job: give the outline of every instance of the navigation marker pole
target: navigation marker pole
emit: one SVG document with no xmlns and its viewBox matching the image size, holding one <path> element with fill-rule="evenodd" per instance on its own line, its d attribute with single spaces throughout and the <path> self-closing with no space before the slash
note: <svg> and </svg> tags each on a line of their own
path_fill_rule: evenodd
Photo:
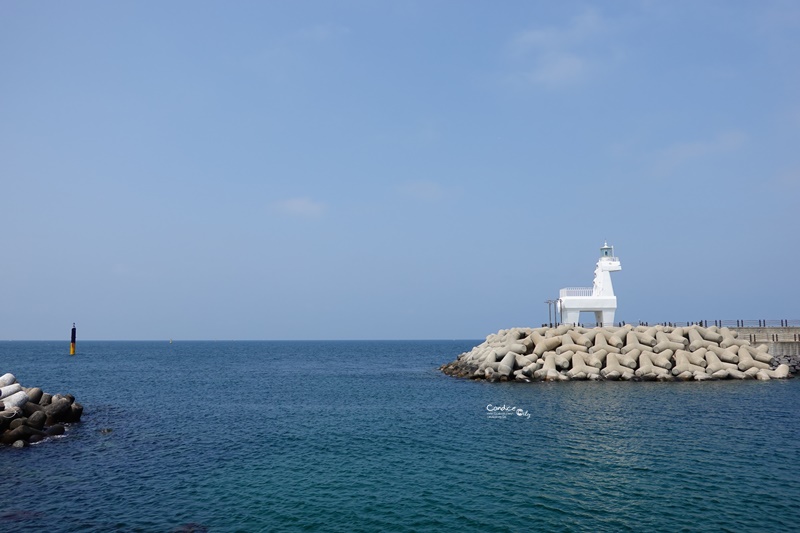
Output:
<svg viewBox="0 0 800 533">
<path fill-rule="evenodd" d="M 73 323 L 73 326 L 71 332 L 70 354 L 71 355 L 75 355 L 76 335 L 76 330 L 75 323 Z"/>
</svg>

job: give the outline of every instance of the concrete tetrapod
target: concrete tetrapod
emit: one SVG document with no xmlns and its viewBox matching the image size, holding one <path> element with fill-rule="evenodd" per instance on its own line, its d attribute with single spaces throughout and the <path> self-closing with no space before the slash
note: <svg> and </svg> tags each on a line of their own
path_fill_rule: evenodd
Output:
<svg viewBox="0 0 800 533">
<path fill-rule="evenodd" d="M 722 362 L 713 350 L 708 350 L 706 353 L 707 366 L 706 367 L 706 372 L 719 379 L 723 379 L 730 376 L 740 379 L 744 379 L 746 377 L 744 373 L 738 370 L 737 364 Z"/>
<path fill-rule="evenodd" d="M 634 330 L 633 334 L 635 334 L 637 338 L 639 343 L 646 346 L 651 347 L 655 346 L 657 342 L 654 336 L 656 332 L 654 329 L 652 335 L 649 330 L 645 331 L 640 331 Z"/>
<path fill-rule="evenodd" d="M 668 349 L 658 353 L 650 352 L 642 352 L 647 353 L 653 365 L 663 368 L 667 370 L 671 370 L 673 366 L 673 357 L 674 353 L 672 350 Z"/>
<path fill-rule="evenodd" d="M 22 390 L 22 386 L 17 383 L 13 383 L 5 386 L 0 387 L 0 401 Z"/>
<path fill-rule="evenodd" d="M 555 352 L 548 352 L 545 357 L 542 368 L 534 372 L 534 377 L 540 379 L 547 381 L 558 381 L 564 379 L 569 379 L 561 374 L 560 374 L 556 368 L 556 356 Z"/>
<path fill-rule="evenodd" d="M 509 376 L 513 371 L 515 365 L 517 354 L 509 351 L 506 354 L 500 362 L 498 366 L 497 372 L 502 375 Z"/>
<path fill-rule="evenodd" d="M 715 326 L 708 328 L 698 327 L 697 329 L 703 339 L 718 344 L 724 339 L 723 335 L 717 331 Z"/>
<path fill-rule="evenodd" d="M 723 348 L 719 346 L 710 346 L 707 350 L 714 353 L 721 361 L 735 364 L 739 362 L 738 351 L 738 346 L 736 347 Z"/>
<path fill-rule="evenodd" d="M 700 348 L 695 351 L 689 351 L 681 350 L 691 364 L 705 368 L 707 364 L 705 356 L 708 350 L 705 348 Z"/>
<path fill-rule="evenodd" d="M 572 357 L 572 368 L 567 373 L 568 376 L 573 379 L 598 379 L 600 371 L 597 367 L 587 365 L 584 359 L 585 355 L 581 353 L 575 353 Z"/>
<path fill-rule="evenodd" d="M 18 448 L 40 441 L 49 436 L 65 433 L 63 424 L 79 421 L 84 408 L 70 395 L 52 395 L 45 393 L 39 387 L 27 388 L 16 382 L 16 378 L 13 374 L 7 373 L 0 377 L 0 393 L 3 397 L 0 401 L 0 443 L 11 445 Z"/>
<path fill-rule="evenodd" d="M 640 352 L 644 350 L 649 350 L 652 346 L 641 344 L 639 338 L 636 333 L 631 331 L 627 333 L 625 346 L 621 349 L 621 353 L 627 353 L 630 351 L 638 349 Z"/>
<path fill-rule="evenodd" d="M 606 366 L 601 371 L 601 375 L 608 379 L 617 380 L 615 379 L 629 380 L 634 377 L 634 373 L 630 368 L 622 366 L 617 359 L 617 354 L 609 353 L 606 359 Z"/>
<path fill-rule="evenodd" d="M 643 350 L 637 347 L 625 353 L 615 354 L 619 363 L 623 366 L 633 369 L 636 369 L 638 366 L 638 359 Z"/>
<path fill-rule="evenodd" d="M 789 373 L 789 366 L 785 364 L 780 364 L 776 369 L 772 370 L 760 369 L 757 376 L 765 375 L 771 379 L 782 379 L 788 377 Z"/>
<path fill-rule="evenodd" d="M 602 330 L 598 330 L 594 338 L 594 342 L 593 346 L 589 347 L 589 353 L 594 353 L 595 351 L 604 350 L 608 353 L 612 347 L 607 342 L 605 334 Z M 613 350 L 618 353 L 619 352 L 619 348 L 614 347 Z"/>
<path fill-rule="evenodd" d="M 694 351 L 700 348 L 706 348 L 715 344 L 711 341 L 706 340 L 700 335 L 699 331 L 695 328 L 688 328 L 688 335 L 690 342 L 688 347 L 690 351 Z"/>
<path fill-rule="evenodd" d="M 682 379 L 690 379 L 694 377 L 694 373 L 697 372 L 705 373 L 705 368 L 691 363 L 688 357 L 689 352 L 684 350 L 680 350 L 675 353 L 676 363 L 672 370 L 672 374 Z"/>
<path fill-rule="evenodd" d="M 12 409 L 16 407 L 20 407 L 29 401 L 26 392 L 21 390 L 14 393 L 7 397 L 2 399 L 3 404 L 5 409 Z"/>
<path fill-rule="evenodd" d="M 643 378 L 644 379 L 656 379 L 660 376 L 668 375 L 671 373 L 667 369 L 654 365 L 650 357 L 650 352 L 642 352 L 639 356 L 639 368 L 635 371 L 635 375 Z"/>
<path fill-rule="evenodd" d="M 546 338 L 542 338 L 535 346 L 533 353 L 538 356 L 542 356 L 545 352 L 554 350 L 561 345 L 561 336 L 556 336 L 554 337 Z"/>
<path fill-rule="evenodd" d="M 571 361 L 572 356 L 574 352 L 570 351 L 560 353 L 556 351 L 554 354 L 554 358 L 555 364 L 558 369 L 566 369 L 570 367 Z M 546 355 L 551 352 L 546 352 L 545 355 Z"/>
<path fill-rule="evenodd" d="M 627 330 L 623 330 L 625 334 L 623 334 L 621 338 L 616 331 L 608 331 L 604 332 L 605 337 L 608 345 L 618 349 L 624 348 L 624 343 L 622 340 L 627 332 Z"/>
<path fill-rule="evenodd" d="M 675 351 L 682 349 L 685 349 L 686 344 L 672 340 L 664 333 L 660 331 L 656 333 L 656 339 L 659 341 L 653 347 L 652 352 L 658 353 L 668 349 Z"/>
<path fill-rule="evenodd" d="M 589 355 L 585 360 L 586 364 L 594 367 L 598 369 L 598 370 L 605 366 L 606 357 L 609 352 L 605 349 L 598 349 L 589 354 Z"/>
<path fill-rule="evenodd" d="M 593 342 L 585 335 L 577 330 L 572 330 L 568 332 L 573 342 L 573 343 L 584 347 L 587 349 L 593 346 Z"/>
<path fill-rule="evenodd" d="M 739 359 L 738 368 L 743 371 L 747 372 L 749 369 L 754 368 L 769 370 L 770 369 L 770 365 L 754 359 L 753 358 L 747 346 L 740 346 L 738 353 Z"/>
<path fill-rule="evenodd" d="M 744 346 L 744 348 L 748 350 L 752 358 L 757 361 L 768 364 L 772 362 L 772 357 L 768 352 L 757 349 L 754 350 L 751 346 Z"/>
<path fill-rule="evenodd" d="M 661 332 L 669 341 L 683 344 L 685 349 L 689 344 L 689 340 L 683 335 L 682 330 L 678 329 L 674 329 L 670 331 L 666 329 L 662 329 Z"/>
<path fill-rule="evenodd" d="M 699 380 L 736 378 L 779 379 L 791 376 L 791 367 L 771 367 L 780 361 L 773 359 L 765 345 L 753 347 L 746 340 L 737 338 L 737 332 L 723 328 L 693 326 L 682 328 L 637 326 L 628 325 L 618 328 L 584 328 L 565 326 L 554 328 L 513 328 L 488 335 L 485 342 L 458 356 L 457 360 L 441 367 L 442 371 L 450 375 L 495 381 L 565 380 L 572 379 L 648 379 L 671 380 L 673 375 L 682 380 Z M 13 383 L 0 384 L 0 395 L 12 396 L 18 392 L 28 392 L 29 400 L 25 405 L 25 416 L 30 416 L 36 407 L 56 401 L 40 390 L 4 388 Z M 10 381 L 3 375 L 0 380 Z M 15 396 L 11 403 L 19 402 Z"/>
<path fill-rule="evenodd" d="M 562 338 L 562 344 L 555 349 L 556 353 L 561 354 L 568 351 L 577 352 L 588 352 L 588 348 L 581 344 L 570 343 L 565 345 Z"/>
</svg>

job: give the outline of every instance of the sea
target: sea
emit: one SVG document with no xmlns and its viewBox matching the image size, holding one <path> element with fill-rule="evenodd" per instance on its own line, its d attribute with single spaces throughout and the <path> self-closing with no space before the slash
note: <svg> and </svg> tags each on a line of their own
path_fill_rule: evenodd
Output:
<svg viewBox="0 0 800 533">
<path fill-rule="evenodd" d="M 0 342 L 0 374 L 11 371 L 24 386 L 39 386 L 49 393 L 72 393 L 85 408 L 82 422 L 69 426 L 65 435 L 22 449 L 0 446 L 0 531 L 98 532 L 258 532 L 262 531 L 407 532 L 649 531 L 734 532 L 800 531 L 800 381 L 630 382 L 492 383 L 447 377 L 437 369 L 482 341 L 478 340 L 444 341 L 271 341 L 79 342 L 74 357 L 65 342 Z"/>
</svg>

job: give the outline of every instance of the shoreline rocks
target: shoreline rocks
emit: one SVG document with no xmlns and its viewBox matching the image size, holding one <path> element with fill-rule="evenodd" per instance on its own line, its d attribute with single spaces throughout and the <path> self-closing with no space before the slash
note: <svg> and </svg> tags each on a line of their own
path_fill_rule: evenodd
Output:
<svg viewBox="0 0 800 533">
<path fill-rule="evenodd" d="M 41 441 L 49 437 L 65 434 L 65 424 L 79 422 L 83 412 L 83 406 L 77 402 L 72 395 L 50 394 L 37 387 L 26 388 L 17 382 L 14 374 L 6 373 L 0 377 L 0 444 L 9 445 L 18 448 Z"/>
<path fill-rule="evenodd" d="M 766 345 L 751 346 L 748 340 L 739 339 L 737 332 L 724 327 L 692 325 L 687 327 L 647 326 L 598 327 L 589 329 L 575 326 L 562 325 L 554 328 L 510 328 L 487 336 L 486 341 L 467 352 L 460 354 L 456 360 L 439 368 L 445 374 L 457 377 L 498 381 L 635 380 L 655 380 L 662 381 L 683 380 L 756 379 L 761 380 L 790 378 L 793 374 L 788 364 L 781 364 L 769 354 Z"/>
</svg>

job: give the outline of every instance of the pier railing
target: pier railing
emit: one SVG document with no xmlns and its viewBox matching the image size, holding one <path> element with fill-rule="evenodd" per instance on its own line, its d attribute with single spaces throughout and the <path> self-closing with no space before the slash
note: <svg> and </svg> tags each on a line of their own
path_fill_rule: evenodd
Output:
<svg viewBox="0 0 800 533">
<path fill-rule="evenodd" d="M 707 320 L 680 322 L 658 322 L 652 323 L 639 321 L 638 325 L 649 326 L 660 325 L 674 327 L 686 327 L 694 325 L 705 327 L 714 326 L 740 330 L 740 337 L 748 340 L 752 343 L 764 342 L 768 343 L 787 342 L 800 342 L 800 320 L 782 319 L 767 319 L 745 320 L 740 319 L 736 320 Z M 590 328 L 603 326 L 598 323 L 581 323 L 577 326 Z M 614 324 L 618 327 L 626 325 L 625 321 Z M 559 324 L 543 324 L 544 327 L 553 327 Z"/>
<path fill-rule="evenodd" d="M 740 320 L 706 320 L 682 322 L 659 322 L 652 325 L 658 324 L 675 327 L 684 327 L 694 325 L 699 325 L 703 327 L 708 327 L 711 325 L 719 327 L 738 328 L 773 328 L 800 327 L 800 320 L 775 319 L 773 320 L 766 319 L 748 320 Z M 646 322 L 639 322 L 639 325 L 650 325 L 652 324 Z"/>
</svg>

